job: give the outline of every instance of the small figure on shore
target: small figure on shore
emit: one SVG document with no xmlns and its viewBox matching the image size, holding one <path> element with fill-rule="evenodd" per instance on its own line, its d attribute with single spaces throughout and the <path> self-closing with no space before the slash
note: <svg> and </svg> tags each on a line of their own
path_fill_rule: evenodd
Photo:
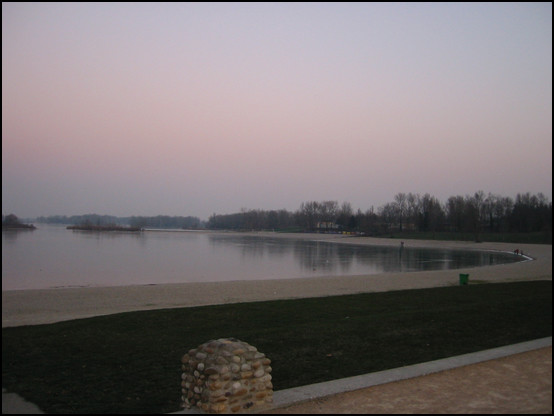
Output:
<svg viewBox="0 0 554 416">
<path fill-rule="evenodd" d="M 518 255 L 519 253 L 519 249 L 515 249 L 514 252 L 514 254 Z"/>
<path fill-rule="evenodd" d="M 400 246 L 401 249 L 404 248 L 404 243 L 405 242 L 401 241 Z"/>
</svg>

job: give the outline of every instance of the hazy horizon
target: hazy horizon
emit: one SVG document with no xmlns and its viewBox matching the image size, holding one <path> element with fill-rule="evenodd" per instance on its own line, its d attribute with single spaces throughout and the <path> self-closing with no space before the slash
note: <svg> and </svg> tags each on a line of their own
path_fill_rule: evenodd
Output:
<svg viewBox="0 0 554 416">
<path fill-rule="evenodd" d="M 245 209 L 298 209 L 303 201 L 344 200 L 363 210 L 392 202 L 397 192 L 428 193 L 444 202 L 452 195 L 471 195 L 479 190 L 513 198 L 519 193 L 543 194 L 552 201 L 552 3 L 2 3 L 2 212 L 24 218 L 54 215 L 195 216 L 205 221 L 212 213 L 227 214 Z"/>
<path fill-rule="evenodd" d="M 199 216 L 189 215 L 185 213 L 172 215 L 163 213 L 164 212 L 147 215 L 138 215 L 133 213 L 126 215 L 114 215 L 108 212 L 90 212 L 86 212 L 39 215 L 28 217 L 21 217 L 12 212 L 1 214 L 4 216 L 14 214 L 20 219 L 35 220 L 39 218 L 64 217 L 84 217 L 92 215 L 121 218 L 140 217 L 156 217 L 160 216 L 175 217 L 189 217 L 196 218 L 204 222 L 209 220 L 208 216 L 204 218 Z M 378 214 L 380 208 L 389 203 L 394 203 L 394 197 L 392 199 L 378 206 L 362 207 L 352 207 L 354 214 L 359 210 L 363 213 L 372 211 Z M 221 215 L 236 214 L 243 211 L 260 210 L 259 208 L 243 208 L 238 210 L 227 212 L 214 212 L 209 215 Z M 453 197 L 460 196 L 467 198 L 471 198 L 478 193 L 484 192 L 485 199 L 490 194 L 480 190 L 477 192 L 465 195 L 449 195 Z M 291 209 L 285 209 L 290 213 L 301 211 L 302 202 L 297 208 Z M 502 195 L 494 194 L 498 197 L 509 197 L 515 202 L 517 198 L 510 195 Z M 533 194 L 524 192 L 518 194 L 529 194 L 536 197 L 545 196 L 544 193 Z M 278 211 L 285 208 L 270 208 L 262 210 L 265 211 Z M 350 203 L 350 201 L 337 201 L 339 208 L 343 202 Z M 439 203 L 446 205 L 447 200 L 439 200 Z M 419 194 L 414 195 L 422 197 L 425 195 Z M 547 202 L 553 202 L 547 197 Z M 305 202 L 314 202 L 312 201 L 302 201 Z M 317 202 L 326 202 L 324 201 L 314 201 Z M 434 195 L 429 196 L 434 197 Z"/>
</svg>

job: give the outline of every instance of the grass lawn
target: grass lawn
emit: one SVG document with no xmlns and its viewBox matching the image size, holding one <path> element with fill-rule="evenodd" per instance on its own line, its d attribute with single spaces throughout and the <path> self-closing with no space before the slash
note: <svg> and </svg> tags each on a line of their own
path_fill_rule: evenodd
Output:
<svg viewBox="0 0 554 416">
<path fill-rule="evenodd" d="M 485 284 L 304 299 L 260 302 L 124 313 L 51 324 L 2 329 L 2 386 L 11 392 L 16 392 L 48 413 L 165 413 L 180 410 L 180 358 L 186 351 L 212 339 L 233 337 L 255 346 L 272 360 L 274 390 L 277 390 L 398 367 L 525 341 L 552 335 L 552 281 Z"/>
</svg>

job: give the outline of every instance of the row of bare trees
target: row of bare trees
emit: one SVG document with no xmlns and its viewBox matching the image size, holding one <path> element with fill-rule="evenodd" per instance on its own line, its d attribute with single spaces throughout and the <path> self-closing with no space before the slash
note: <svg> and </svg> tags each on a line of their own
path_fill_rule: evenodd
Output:
<svg viewBox="0 0 554 416">
<path fill-rule="evenodd" d="M 443 205 L 434 197 L 428 194 L 422 196 L 410 193 L 406 194 L 400 193 L 395 196 L 394 202 L 386 204 L 378 210 L 382 220 L 388 227 L 397 229 L 401 232 L 406 226 L 412 230 L 423 231 L 488 232 L 522 232 L 545 231 L 552 229 L 552 205 L 542 193 L 535 195 L 528 193 L 520 194 L 514 199 L 490 193 L 486 194 L 481 190 L 472 195 L 460 196 L 451 196 Z"/>
<path fill-rule="evenodd" d="M 285 210 L 271 211 L 243 209 L 240 213 L 224 215 L 212 215 L 207 223 L 207 228 L 216 229 L 235 229 L 250 230 L 273 229 L 295 229 L 305 231 L 326 231 L 335 230 L 363 232 L 370 235 L 378 235 L 393 232 L 415 231 L 426 232 L 448 231 L 469 233 L 490 232 L 528 232 L 552 230 L 552 205 L 542 193 L 534 195 L 528 193 L 516 195 L 516 199 L 479 191 L 472 195 L 460 196 L 452 196 L 443 204 L 435 197 L 429 194 L 399 193 L 394 196 L 394 200 L 378 208 L 376 213 L 373 208 L 363 212 L 359 209 L 355 211 L 348 201 L 340 204 L 336 201 L 317 201 L 303 202 L 297 211 L 291 212 Z"/>
</svg>

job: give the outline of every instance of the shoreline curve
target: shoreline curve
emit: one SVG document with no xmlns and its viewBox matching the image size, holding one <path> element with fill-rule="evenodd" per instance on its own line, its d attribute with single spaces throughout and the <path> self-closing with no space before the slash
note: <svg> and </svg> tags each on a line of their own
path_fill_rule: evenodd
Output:
<svg viewBox="0 0 554 416">
<path fill-rule="evenodd" d="M 485 251 L 489 250 L 511 252 L 516 248 L 522 249 L 531 260 L 507 264 L 450 270 L 386 273 L 371 275 L 337 276 L 282 279 L 191 283 L 161 284 L 106 287 L 67 288 L 2 291 L 2 327 L 43 324 L 131 311 L 200 306 L 217 304 L 342 295 L 357 293 L 426 288 L 457 285 L 459 273 L 469 273 L 471 282 L 485 283 L 538 280 L 552 280 L 552 245 L 524 244 L 500 243 L 457 241 L 414 240 L 405 239 L 405 247 L 464 249 Z M 249 235 L 318 240 L 343 244 L 397 246 L 401 240 L 369 237 L 354 237 L 332 234 L 281 234 L 268 232 L 240 233 L 240 235 Z"/>
</svg>

